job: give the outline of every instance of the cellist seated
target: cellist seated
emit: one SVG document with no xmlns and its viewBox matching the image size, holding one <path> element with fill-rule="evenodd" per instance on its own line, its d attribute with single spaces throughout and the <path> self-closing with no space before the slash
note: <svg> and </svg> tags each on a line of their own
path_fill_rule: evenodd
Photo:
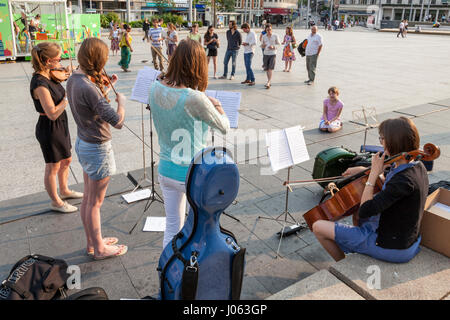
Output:
<svg viewBox="0 0 450 320">
<path fill-rule="evenodd" d="M 342 223 L 320 220 L 313 223 L 312 230 L 321 244 L 336 261 L 343 259 L 347 253 L 361 253 L 380 260 L 398 263 L 409 262 L 420 250 L 419 246 L 421 238 L 419 234 L 421 220 L 428 191 L 428 179 L 427 172 L 421 161 L 409 161 L 403 158 L 393 163 L 389 172 L 386 177 L 381 191 L 374 195 L 374 187 L 378 177 L 382 175 L 385 166 L 384 161 L 386 157 L 419 149 L 420 140 L 417 128 L 411 120 L 403 117 L 383 121 L 379 127 L 379 139 L 385 151 L 383 155 L 378 153 L 372 157 L 372 167 L 362 195 L 359 211 L 353 215 L 355 226 L 350 226 Z M 343 175 L 345 176 L 352 175 L 367 168 L 361 167 L 349 168 Z"/>
</svg>

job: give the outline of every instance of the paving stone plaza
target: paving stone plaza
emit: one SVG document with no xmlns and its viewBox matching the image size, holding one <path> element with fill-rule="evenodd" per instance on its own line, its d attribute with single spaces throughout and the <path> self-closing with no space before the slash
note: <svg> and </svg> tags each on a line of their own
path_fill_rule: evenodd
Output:
<svg viewBox="0 0 450 320">
<path fill-rule="evenodd" d="M 296 165 L 292 171 L 291 179 L 310 179 L 316 154 L 329 147 L 342 146 L 358 152 L 364 141 L 365 128 L 356 113 L 363 108 L 374 108 L 379 122 L 388 118 L 403 116 L 411 118 L 418 127 L 422 144 L 430 142 L 441 147 L 441 155 L 429 176 L 430 183 L 450 179 L 450 131 L 447 126 L 450 121 L 450 40 L 449 36 L 411 34 L 400 40 L 393 34 L 355 28 L 337 32 L 318 30 L 325 42 L 318 63 L 316 81 L 311 87 L 303 83 L 307 78 L 305 60 L 298 53 L 290 73 L 283 72 L 284 65 L 279 48 L 271 89 L 265 90 L 266 74 L 261 70 L 262 54 L 259 46 L 252 61 L 257 84 L 250 88 L 239 83 L 245 80 L 243 52 L 239 53 L 235 80 L 212 80 L 212 64 L 208 89 L 242 92 L 238 128 L 225 137 L 215 133 L 216 144 L 226 145 L 236 156 L 241 179 L 237 201 L 225 211 L 231 216 L 222 215 L 221 224 L 236 235 L 240 246 L 247 248 L 245 275 L 241 299 L 427 299 L 447 298 L 450 291 L 450 259 L 426 248 L 407 265 L 379 264 L 385 275 L 380 291 L 365 287 L 367 275 L 366 270 L 375 260 L 354 254 L 336 264 L 308 229 L 282 240 L 279 257 L 275 259 L 280 238 L 276 234 L 282 227 L 282 223 L 258 217 L 276 217 L 284 211 L 286 170 L 267 175 L 269 164 L 264 137 L 265 132 L 299 125 L 303 126 L 310 160 Z M 159 286 L 156 268 L 161 251 L 163 234 L 158 232 L 142 232 L 145 201 L 127 205 L 120 195 L 134 189 L 133 182 L 143 178 L 141 127 L 144 122 L 145 152 L 147 172 L 150 161 L 148 110 L 141 116 L 142 104 L 127 100 L 125 127 L 120 130 L 112 129 L 112 141 L 118 173 L 112 178 L 102 210 L 103 235 L 118 237 L 129 249 L 127 255 L 114 259 L 95 261 L 85 255 L 85 236 L 79 213 L 64 215 L 49 211 L 49 200 L 43 185 L 44 163 L 41 151 L 35 137 L 35 126 L 38 116 L 30 99 L 29 84 L 32 74 L 31 64 L 27 62 L 0 64 L 0 117 L 2 124 L 0 131 L 0 279 L 4 279 L 15 262 L 27 254 L 37 253 L 65 259 L 68 263 L 81 267 L 83 288 L 94 286 L 104 287 L 111 299 L 136 298 L 157 294 Z M 117 63 L 121 56 L 110 56 L 106 69 L 109 74 L 117 73 L 119 79 L 116 89 L 130 98 L 138 70 L 151 64 L 150 48 L 139 32 L 133 32 L 133 53 L 129 73 L 123 73 Z M 338 86 L 343 104 L 343 130 L 333 134 L 322 133 L 317 129 L 322 111 L 322 103 L 330 86 Z M 324 192 L 318 184 L 294 187 L 289 196 L 289 212 L 300 222 L 303 214 L 317 204 Z M 74 151 L 69 182 L 75 190 L 82 191 L 82 170 Z M 222 76 L 226 41 L 225 33 L 222 28 L 218 33 L 222 44 L 219 50 L 217 75 Z M 164 207 L 154 202 L 144 216 L 164 216 Z M 379 144 L 377 128 L 367 131 L 367 144 Z M 70 133 L 75 146 L 76 126 L 68 110 Z M 310 31 L 296 28 L 295 35 L 300 43 Z M 154 159 L 158 163 L 159 146 L 154 135 Z M 282 39 L 285 29 L 273 29 Z M 247 139 L 238 139 L 237 131 L 247 135 Z M 138 221 L 138 225 L 131 235 L 129 230 Z M 304 283 L 305 279 L 314 283 L 313 287 Z M 70 201 L 78 206 L 81 201 Z M 155 189 L 161 194 L 158 184 Z"/>
</svg>

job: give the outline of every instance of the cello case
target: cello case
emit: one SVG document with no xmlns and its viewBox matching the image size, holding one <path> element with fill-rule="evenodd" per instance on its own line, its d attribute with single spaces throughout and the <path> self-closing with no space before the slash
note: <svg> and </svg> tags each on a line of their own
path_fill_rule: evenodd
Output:
<svg viewBox="0 0 450 320">
<path fill-rule="evenodd" d="M 195 156 L 190 165 L 186 180 L 186 193 L 190 208 L 189 213 L 183 228 L 163 250 L 159 260 L 158 268 L 160 283 L 160 300 L 238 300 L 240 296 L 244 271 L 245 257 L 245 248 L 240 248 L 234 235 L 220 226 L 220 216 L 228 206 L 232 204 L 237 195 L 239 187 L 239 172 L 228 151 L 222 147 L 210 147 L 202 150 Z"/>
</svg>

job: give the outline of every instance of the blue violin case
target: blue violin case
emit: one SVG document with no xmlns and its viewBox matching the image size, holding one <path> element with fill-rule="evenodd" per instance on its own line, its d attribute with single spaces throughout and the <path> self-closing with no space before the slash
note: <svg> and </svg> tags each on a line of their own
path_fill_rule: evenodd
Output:
<svg viewBox="0 0 450 320">
<path fill-rule="evenodd" d="M 245 248 L 241 248 L 237 243 L 236 237 L 229 231 L 220 226 L 220 216 L 227 207 L 231 205 L 238 193 L 239 185 L 239 171 L 228 150 L 222 147 L 209 147 L 200 151 L 191 162 L 186 179 L 186 193 L 190 208 L 185 224 L 181 230 L 163 250 L 159 260 L 158 269 L 160 284 L 160 299 L 165 300 L 239 300 L 241 292 L 245 261 Z"/>
</svg>

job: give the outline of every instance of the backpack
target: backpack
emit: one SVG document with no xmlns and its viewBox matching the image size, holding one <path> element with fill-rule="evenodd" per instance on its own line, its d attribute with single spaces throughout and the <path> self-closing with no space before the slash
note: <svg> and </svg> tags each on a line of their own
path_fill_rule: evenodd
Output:
<svg viewBox="0 0 450 320">
<path fill-rule="evenodd" d="M 62 296 L 65 296 L 65 290 L 67 289 L 66 282 L 69 276 L 67 272 L 68 265 L 64 260 L 56 259 L 49 257 L 36 254 L 26 256 L 20 260 L 13 266 L 7 279 L 3 281 L 0 287 L 0 300 L 47 300 L 58 299 Z"/>
<path fill-rule="evenodd" d="M 97 287 L 93 287 L 83 290 L 82 290 L 66 298 L 65 300 L 109 300 L 108 296 L 104 290 L 103 288 Z"/>
<path fill-rule="evenodd" d="M 305 40 L 303 40 L 300 44 L 297 49 L 300 55 L 303 57 L 305 56 L 306 48 L 308 42 L 306 38 Z"/>
</svg>

